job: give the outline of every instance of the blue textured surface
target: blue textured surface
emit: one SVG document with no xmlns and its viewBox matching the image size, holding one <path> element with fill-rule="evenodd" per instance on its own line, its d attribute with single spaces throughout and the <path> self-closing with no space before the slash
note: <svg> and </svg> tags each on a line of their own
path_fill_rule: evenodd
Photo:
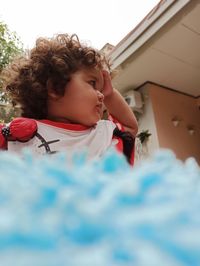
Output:
<svg viewBox="0 0 200 266">
<path fill-rule="evenodd" d="M 75 155 L 71 166 L 67 166 L 65 153 L 49 157 L 34 158 L 27 150 L 22 159 L 8 152 L 0 152 L 0 266 L 7 266 L 83 266 L 152 266 L 177 266 L 184 265 L 193 266 L 200 265 L 200 169 L 194 159 L 190 158 L 184 163 L 177 160 L 171 151 L 160 151 L 151 159 L 132 169 L 126 163 L 123 157 L 113 152 L 109 152 L 100 161 L 86 163 L 83 155 Z"/>
</svg>

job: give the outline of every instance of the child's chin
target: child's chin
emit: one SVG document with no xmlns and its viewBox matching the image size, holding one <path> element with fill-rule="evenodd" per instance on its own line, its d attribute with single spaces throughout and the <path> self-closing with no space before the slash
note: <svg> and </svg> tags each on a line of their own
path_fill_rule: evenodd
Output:
<svg viewBox="0 0 200 266">
<path fill-rule="evenodd" d="M 94 126 L 98 123 L 99 120 L 100 122 L 100 118 L 93 121 L 89 122 L 88 122 L 87 126 L 93 127 Z"/>
</svg>

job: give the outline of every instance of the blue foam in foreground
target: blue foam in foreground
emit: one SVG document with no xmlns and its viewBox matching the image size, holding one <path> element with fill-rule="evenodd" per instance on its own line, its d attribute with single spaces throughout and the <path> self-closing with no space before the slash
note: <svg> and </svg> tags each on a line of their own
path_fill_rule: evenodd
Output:
<svg viewBox="0 0 200 266">
<path fill-rule="evenodd" d="M 62 154 L 35 158 L 26 150 L 23 160 L 8 152 L 0 152 L 0 266 L 125 266 L 180 266 L 184 265 L 193 266 L 200 265 L 200 169 L 194 159 L 190 158 L 184 163 L 176 159 L 173 153 L 169 151 L 160 151 L 149 160 L 144 162 L 133 169 L 129 167 L 122 156 L 112 152 L 107 153 L 100 161 L 86 163 L 83 155 L 75 155 L 71 166 L 66 166 L 66 155 Z"/>
</svg>

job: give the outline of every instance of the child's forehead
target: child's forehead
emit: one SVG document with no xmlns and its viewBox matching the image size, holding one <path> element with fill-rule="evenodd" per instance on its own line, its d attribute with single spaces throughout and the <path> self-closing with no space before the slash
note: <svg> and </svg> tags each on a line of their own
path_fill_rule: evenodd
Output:
<svg viewBox="0 0 200 266">
<path fill-rule="evenodd" d="M 103 83 L 103 77 L 102 70 L 97 69 L 93 68 L 92 69 L 88 68 L 90 69 L 84 69 L 83 71 L 85 76 L 89 77 L 90 78 L 94 78 L 97 82 L 102 83 Z"/>
<path fill-rule="evenodd" d="M 85 69 L 83 70 L 85 75 L 97 77 L 95 78 L 100 79 L 102 78 L 102 71 L 98 69 L 94 68 L 87 68 L 89 69 Z"/>
</svg>

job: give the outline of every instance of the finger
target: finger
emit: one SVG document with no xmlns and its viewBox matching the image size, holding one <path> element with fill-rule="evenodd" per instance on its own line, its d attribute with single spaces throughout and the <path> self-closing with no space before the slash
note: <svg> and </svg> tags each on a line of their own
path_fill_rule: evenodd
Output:
<svg viewBox="0 0 200 266">
<path fill-rule="evenodd" d="M 109 72 L 105 70 L 102 71 L 104 81 L 104 85 L 105 84 L 111 83 L 111 78 Z"/>
<path fill-rule="evenodd" d="M 102 73 L 104 78 L 108 78 L 110 75 L 108 71 L 106 70 L 102 70 Z"/>
</svg>

